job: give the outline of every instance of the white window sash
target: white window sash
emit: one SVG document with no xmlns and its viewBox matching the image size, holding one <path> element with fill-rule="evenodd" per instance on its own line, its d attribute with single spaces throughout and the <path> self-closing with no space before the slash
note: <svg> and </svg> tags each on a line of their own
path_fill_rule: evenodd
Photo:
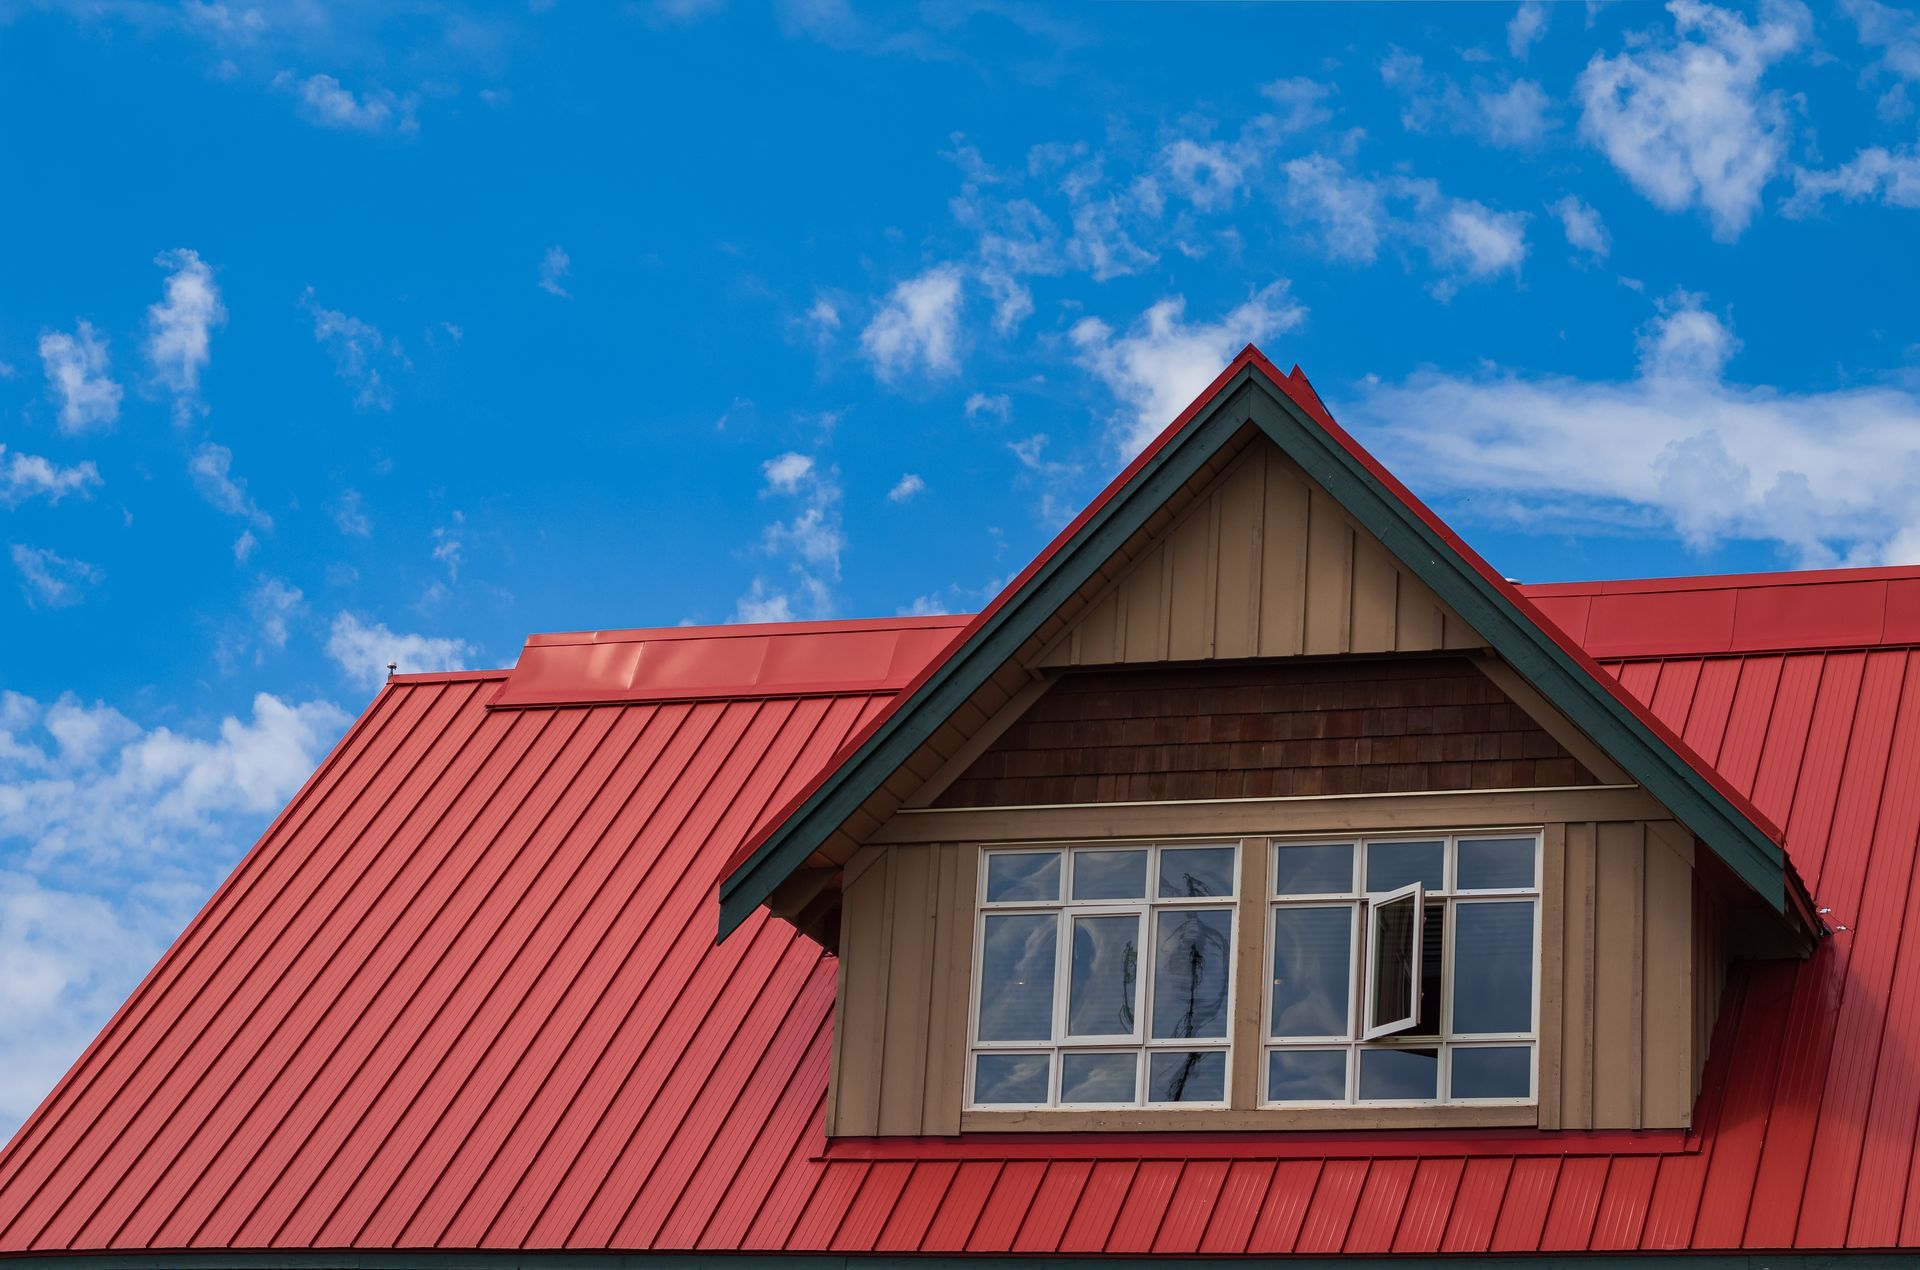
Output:
<svg viewBox="0 0 1920 1270">
<path fill-rule="evenodd" d="M 1423 980 L 1425 887 L 1420 882 L 1414 882 L 1390 892 L 1371 897 L 1368 907 L 1363 1039 L 1372 1040 L 1406 1031 L 1417 1024 Z M 1414 918 L 1409 960 L 1409 996 L 1404 1012 L 1378 1025 L 1373 1022 L 1380 1015 L 1379 950 L 1381 915 L 1388 906 L 1411 901 Z"/>
</svg>

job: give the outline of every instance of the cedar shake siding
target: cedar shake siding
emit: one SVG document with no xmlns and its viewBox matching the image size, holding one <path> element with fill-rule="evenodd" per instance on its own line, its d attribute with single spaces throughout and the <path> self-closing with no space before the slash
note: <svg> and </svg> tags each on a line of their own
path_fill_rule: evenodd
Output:
<svg viewBox="0 0 1920 1270">
<path fill-rule="evenodd" d="M 1599 784 L 1595 776 L 1470 661 L 1455 656 L 1388 659 L 1254 662 L 1225 665 L 1105 670 L 1067 673 L 934 801 L 943 808 L 1558 787 Z"/>
</svg>

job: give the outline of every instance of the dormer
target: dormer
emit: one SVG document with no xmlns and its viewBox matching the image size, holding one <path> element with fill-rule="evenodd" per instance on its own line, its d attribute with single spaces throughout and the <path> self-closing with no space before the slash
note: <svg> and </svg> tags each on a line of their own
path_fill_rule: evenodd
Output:
<svg viewBox="0 0 1920 1270">
<path fill-rule="evenodd" d="M 842 759 L 737 855 L 721 891 L 723 932 L 764 903 L 839 953 L 828 1133 L 838 1137 L 1049 1131 L 1681 1128 L 1690 1125 L 1730 960 L 1805 955 L 1820 927 L 1772 825 L 1334 424 L 1306 382 L 1248 350 L 846 748 Z"/>
</svg>

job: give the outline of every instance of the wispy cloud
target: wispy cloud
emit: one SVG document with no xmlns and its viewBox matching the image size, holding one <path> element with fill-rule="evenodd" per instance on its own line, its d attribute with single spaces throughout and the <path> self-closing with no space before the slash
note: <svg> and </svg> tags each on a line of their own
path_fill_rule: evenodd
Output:
<svg viewBox="0 0 1920 1270">
<path fill-rule="evenodd" d="M 274 81 L 276 86 L 295 95 L 299 116 L 311 123 L 326 128 L 375 134 L 386 133 L 412 134 L 418 130 L 416 111 L 418 100 L 414 94 L 398 94 L 380 86 L 371 86 L 357 94 L 330 74 L 313 74 L 302 78 L 283 71 Z"/>
<path fill-rule="evenodd" d="M 1578 251 L 1595 258 L 1604 258 L 1610 253 L 1611 237 L 1606 226 L 1596 210 L 1576 196 L 1569 194 L 1554 202 L 1550 209 L 1560 221 L 1568 244 Z"/>
<path fill-rule="evenodd" d="M 887 497 L 890 502 L 903 503 L 908 501 L 925 490 L 925 479 L 914 473 L 905 473 L 889 491 Z"/>
<path fill-rule="evenodd" d="M 916 373 L 938 378 L 956 374 L 960 367 L 961 338 L 960 319 L 963 295 L 961 270 L 942 264 L 897 284 L 862 333 L 861 345 L 876 376 L 884 382 L 894 382 Z"/>
<path fill-rule="evenodd" d="M 58 405 L 59 428 L 64 432 L 77 433 L 113 424 L 118 418 L 124 389 L 110 377 L 108 340 L 98 335 L 90 323 L 81 319 L 73 333 L 44 332 L 38 346 L 50 392 Z"/>
<path fill-rule="evenodd" d="M 83 602 L 86 592 L 104 579 L 104 571 L 89 562 L 62 556 L 49 549 L 14 543 L 10 548 L 11 560 L 20 579 L 22 593 L 30 607 L 53 609 L 72 607 Z"/>
<path fill-rule="evenodd" d="M 539 266 L 537 282 L 540 288 L 552 295 L 563 298 L 572 298 L 564 284 L 570 275 L 571 267 L 570 257 L 562 247 L 555 245 L 547 250 Z"/>
<path fill-rule="evenodd" d="M 157 382 L 173 394 L 175 420 L 180 423 L 199 408 L 200 375 L 210 361 L 211 331 L 228 320 L 211 268 L 192 250 L 178 249 L 156 256 L 155 264 L 171 271 L 166 280 L 164 299 L 148 308 L 145 354 Z"/>
<path fill-rule="evenodd" d="M 83 496 L 102 483 L 96 465 L 90 460 L 63 467 L 44 457 L 15 451 L 10 456 L 5 444 L 0 442 L 0 506 L 13 507 L 38 498 L 54 504 L 71 495 Z"/>
<path fill-rule="evenodd" d="M 318 303 L 314 288 L 308 286 L 300 302 L 313 318 L 313 336 L 334 362 L 336 374 L 354 390 L 354 402 L 358 407 L 391 410 L 393 402 L 392 389 L 379 372 L 382 363 L 406 366 L 405 353 L 397 341 L 388 341 L 373 324 L 338 310 L 329 309 Z"/>
<path fill-rule="evenodd" d="M 785 577 L 756 575 L 737 602 L 733 620 L 747 623 L 831 617 L 834 606 L 834 589 L 841 577 L 841 557 L 847 545 L 841 511 L 842 493 L 836 469 L 821 467 L 814 456 L 789 451 L 762 462 L 763 496 L 798 500 L 793 516 L 768 523 L 762 530 L 759 550 L 766 558 L 786 565 Z"/>
<path fill-rule="evenodd" d="M 388 677 L 387 664 L 394 663 L 401 674 L 466 669 L 479 651 L 465 639 L 395 632 L 383 623 L 367 620 L 351 612 L 340 612 L 332 621 L 326 651 L 350 684 L 367 691 L 376 688 Z"/>
<path fill-rule="evenodd" d="M 235 477 L 232 472 L 232 452 L 227 447 L 209 442 L 197 447 L 189 459 L 188 470 L 197 490 L 210 505 L 223 513 L 242 518 L 261 531 L 270 531 L 274 521 L 255 501 L 247 491 L 244 479 Z"/>
</svg>

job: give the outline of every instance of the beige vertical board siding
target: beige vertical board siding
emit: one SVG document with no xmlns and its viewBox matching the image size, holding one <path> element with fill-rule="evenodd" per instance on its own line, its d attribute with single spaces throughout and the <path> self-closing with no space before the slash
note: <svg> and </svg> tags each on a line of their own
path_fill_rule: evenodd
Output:
<svg viewBox="0 0 1920 1270">
<path fill-rule="evenodd" d="M 1539 938 L 1541 942 L 1537 1065 L 1537 1095 L 1540 1129 L 1562 1128 L 1562 1055 L 1564 1040 L 1565 925 L 1567 825 L 1549 823 L 1543 831 Z"/>
<path fill-rule="evenodd" d="M 1594 1128 L 1640 1128 L 1642 1105 L 1644 945 L 1644 827 L 1636 823 L 1605 823 L 1598 826 L 1596 856 L 1594 1015 Z"/>
<path fill-rule="evenodd" d="M 1585 821 L 1566 825 L 1563 903 L 1562 907 L 1564 963 L 1560 989 L 1562 996 L 1560 1053 L 1561 1123 L 1564 1128 L 1592 1128 L 1595 926 L 1595 826 Z"/>
<path fill-rule="evenodd" d="M 931 935 L 935 915 L 938 851 L 892 850 L 892 933 L 886 989 L 888 1000 L 881 1048 L 879 1132 L 890 1135 L 919 1133 L 924 1099 L 930 1009 L 933 995 L 933 951 Z"/>
<path fill-rule="evenodd" d="M 1035 664 L 1048 667 L 1288 655 L 1437 650 L 1480 646 L 1485 642 L 1275 446 L 1261 438 L 1252 442 L 1177 514 L 1161 518 L 1156 533 L 1072 622 L 1046 642 Z"/>
<path fill-rule="evenodd" d="M 1649 826 L 1645 846 L 1643 904 L 1643 968 L 1642 1124 L 1668 1126 L 1690 1123 L 1694 1094 L 1694 1055 L 1695 1051 L 1692 948 L 1692 865 L 1671 846 L 1658 826 Z"/>
<path fill-rule="evenodd" d="M 840 1136 L 952 1134 L 958 1132 L 967 1042 L 966 994 L 971 972 L 975 847 L 947 843 L 864 850 L 881 856 L 844 886 L 833 1077 L 829 1093 L 829 1133 Z"/>
</svg>

